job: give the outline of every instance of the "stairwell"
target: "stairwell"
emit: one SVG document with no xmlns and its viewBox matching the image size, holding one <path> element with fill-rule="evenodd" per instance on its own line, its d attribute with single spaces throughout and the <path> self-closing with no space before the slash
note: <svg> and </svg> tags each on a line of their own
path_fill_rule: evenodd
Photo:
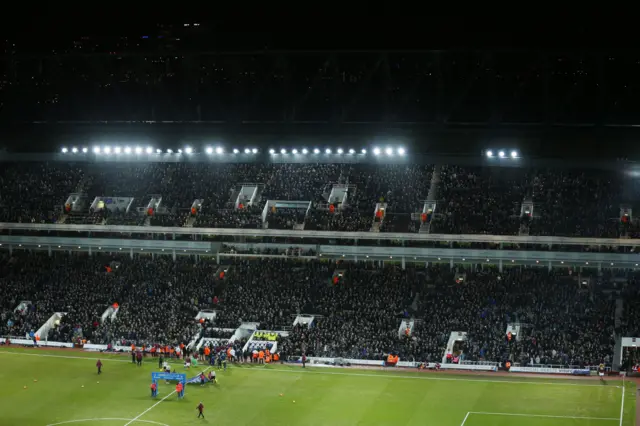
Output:
<svg viewBox="0 0 640 426">
<path fill-rule="evenodd" d="M 430 188 L 427 197 L 427 201 L 435 201 L 437 200 L 439 184 L 440 183 L 441 165 L 436 165 L 433 171 L 430 184 Z M 421 223 L 419 231 L 421 233 L 429 233 L 430 229 L 431 221 Z"/>
<path fill-rule="evenodd" d="M 616 300 L 615 317 L 615 328 L 618 329 L 620 328 L 624 314 L 624 300 L 622 297 L 618 297 Z"/>
<path fill-rule="evenodd" d="M 619 330 L 622 325 L 622 321 L 624 316 L 624 300 L 621 296 L 616 299 L 616 304 L 614 316 L 614 321 L 616 333 L 614 350 L 612 362 L 612 369 L 615 371 L 620 371 L 621 364 L 622 358 L 622 336 L 618 334 L 617 330 Z"/>
</svg>

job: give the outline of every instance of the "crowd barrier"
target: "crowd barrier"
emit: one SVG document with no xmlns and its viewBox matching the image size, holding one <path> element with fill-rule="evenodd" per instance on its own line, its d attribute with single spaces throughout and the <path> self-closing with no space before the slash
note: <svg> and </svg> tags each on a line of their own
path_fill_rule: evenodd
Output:
<svg viewBox="0 0 640 426">
<path fill-rule="evenodd" d="M 576 375 L 585 375 L 587 376 L 591 374 L 589 368 L 556 368 L 534 367 L 511 367 L 509 372 L 520 373 L 549 374 Z"/>
<path fill-rule="evenodd" d="M 318 357 L 309 357 L 308 360 L 311 364 L 316 364 L 328 366 L 350 365 L 355 366 L 364 366 L 383 367 L 385 366 L 385 362 L 381 360 L 372 360 L 354 359 L 340 358 Z M 488 365 L 449 364 L 448 364 L 440 364 L 440 370 L 456 370 L 479 371 L 497 371 L 497 366 Z M 417 368 L 422 363 L 406 361 L 399 361 L 396 365 L 396 367 L 405 368 Z M 435 368 L 436 363 L 428 363 L 426 368 Z"/>
<path fill-rule="evenodd" d="M 74 348 L 74 344 L 69 342 L 65 342 L 45 341 L 41 340 L 36 343 L 38 347 L 67 348 Z M 104 351 L 107 349 L 107 345 L 93 344 L 85 344 L 81 348 L 88 351 Z M 33 340 L 21 338 L 10 338 L 10 343 L 16 345 L 33 346 Z M 111 350 L 121 352 L 119 351 L 127 352 L 132 349 L 128 346 L 113 346 Z M 0 340 L 0 344 L 5 344 L 7 339 L 1 336 Z"/>
</svg>

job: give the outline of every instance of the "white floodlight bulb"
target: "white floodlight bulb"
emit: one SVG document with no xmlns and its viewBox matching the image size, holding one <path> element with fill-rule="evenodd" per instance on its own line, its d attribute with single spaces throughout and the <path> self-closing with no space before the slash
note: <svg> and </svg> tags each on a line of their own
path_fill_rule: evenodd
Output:
<svg viewBox="0 0 640 426">
<path fill-rule="evenodd" d="M 147 154 L 151 154 L 153 151 L 152 146 L 151 148 L 150 146 L 146 148 L 146 152 Z"/>
<path fill-rule="evenodd" d="M 490 158 L 493 157 L 493 152 L 490 150 L 489 149 L 486 153 L 486 156 Z"/>
<path fill-rule="evenodd" d="M 103 150 L 104 153 L 109 154 L 110 154 L 111 150 L 111 147 L 109 146 L 105 146 Z"/>
<path fill-rule="evenodd" d="M 73 147 L 72 149 L 72 153 L 76 153 L 78 152 L 78 148 L 77 147 Z"/>
<path fill-rule="evenodd" d="M 83 153 L 87 153 L 88 152 L 88 148 L 87 147 L 83 147 L 82 150 Z"/>
<path fill-rule="evenodd" d="M 186 146 L 185 151 L 187 154 L 192 154 L 193 150 L 191 147 L 187 147 Z"/>
<path fill-rule="evenodd" d="M 257 148 L 253 148 L 252 151 L 253 154 L 257 154 L 258 153 L 258 149 Z"/>
<path fill-rule="evenodd" d="M 367 154 L 367 150 L 366 149 L 362 149 L 361 152 L 363 154 Z"/>
<path fill-rule="evenodd" d="M 275 150 L 274 149 L 270 149 L 269 152 L 271 154 L 275 154 Z"/>
<path fill-rule="evenodd" d="M 135 153 L 137 154 L 141 154 L 143 151 L 142 147 L 138 146 L 136 146 L 135 149 Z"/>
<path fill-rule="evenodd" d="M 355 154 L 355 150 L 353 149 L 349 149 L 349 154 Z"/>
<path fill-rule="evenodd" d="M 392 148 L 389 147 L 385 149 L 385 153 L 390 156 L 393 155 L 393 152 Z"/>
<path fill-rule="evenodd" d="M 213 148 L 211 147 L 206 147 L 206 153 L 208 154 L 212 154 L 213 152 Z"/>
<path fill-rule="evenodd" d="M 234 154 L 238 154 L 239 152 L 240 151 L 236 148 L 234 148 L 233 151 Z"/>
<path fill-rule="evenodd" d="M 282 154 L 286 154 L 287 153 L 286 148 L 285 150 L 284 148 L 280 150 L 281 155 Z"/>
<path fill-rule="evenodd" d="M 248 148 L 245 148 L 244 153 L 246 154 L 248 154 L 252 151 Z"/>
<path fill-rule="evenodd" d="M 217 147 L 216 149 L 216 153 L 219 154 L 223 154 L 224 152 L 223 148 L 221 147 Z"/>
<path fill-rule="evenodd" d="M 308 151 L 305 147 L 302 151 L 303 154 L 308 154 Z"/>
<path fill-rule="evenodd" d="M 95 154 L 99 154 L 101 151 L 101 150 L 99 146 L 95 146 L 93 149 L 93 151 Z"/>
<path fill-rule="evenodd" d="M 68 151 L 69 150 L 65 147 L 64 146 L 61 150 L 62 153 L 67 153 Z"/>
<path fill-rule="evenodd" d="M 503 151 L 499 151 L 498 155 L 499 155 L 500 158 L 504 158 L 505 154 L 505 152 Z"/>
<path fill-rule="evenodd" d="M 125 147 L 125 150 L 124 150 L 126 154 L 131 154 L 132 151 L 130 147 L 126 146 L 128 147 Z"/>
<path fill-rule="evenodd" d="M 398 151 L 397 149 L 399 155 L 404 155 L 405 153 L 405 149 L 401 147 L 402 148 L 398 148 Z"/>
<path fill-rule="evenodd" d="M 343 154 L 343 152 L 344 152 L 342 148 L 339 148 L 337 151 L 338 154 Z"/>
<path fill-rule="evenodd" d="M 381 152 L 380 148 L 375 147 L 373 153 L 374 151 L 374 155 L 380 155 Z"/>
<path fill-rule="evenodd" d="M 297 154 L 298 152 L 298 150 L 297 149 L 293 149 L 292 152 L 293 154 Z"/>
<path fill-rule="evenodd" d="M 518 152 L 514 150 L 515 151 L 511 151 L 511 154 L 510 154 L 512 158 L 517 158 L 518 156 Z"/>
<path fill-rule="evenodd" d="M 325 151 L 326 154 L 331 154 L 332 150 L 329 148 L 328 147 Z"/>
<path fill-rule="evenodd" d="M 320 153 L 320 150 L 317 148 L 316 147 L 313 151 L 315 155 L 316 154 Z"/>
<path fill-rule="evenodd" d="M 121 147 L 117 146 L 118 147 L 115 147 L 114 151 L 116 154 L 120 154 L 122 150 Z"/>
</svg>

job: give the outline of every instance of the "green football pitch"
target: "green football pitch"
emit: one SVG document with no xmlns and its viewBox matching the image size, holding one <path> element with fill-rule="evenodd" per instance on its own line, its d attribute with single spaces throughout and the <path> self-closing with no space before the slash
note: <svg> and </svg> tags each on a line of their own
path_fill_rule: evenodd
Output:
<svg viewBox="0 0 640 426">
<path fill-rule="evenodd" d="M 598 380 L 540 379 L 533 377 L 465 376 L 442 373 L 421 373 L 402 370 L 392 371 L 295 367 L 279 365 L 263 366 L 232 366 L 218 373 L 219 384 L 203 386 L 187 385 L 184 399 L 178 400 L 171 385 L 160 384 L 158 398 L 150 398 L 150 373 L 157 370 L 157 361 L 147 357 L 142 367 L 134 366 L 124 356 L 36 349 L 0 348 L 0 426 L 100 425 L 105 426 L 249 425 L 254 426 L 332 425 L 537 426 L 635 426 L 635 384 L 616 381 L 601 385 Z M 201 400 L 205 407 L 205 419 L 198 419 L 196 407 Z M 99 356 L 103 363 L 103 375 L 96 375 L 95 361 Z M 175 364 L 176 372 L 185 372 L 181 365 Z M 192 368 L 187 377 L 193 377 L 198 370 Z"/>
</svg>

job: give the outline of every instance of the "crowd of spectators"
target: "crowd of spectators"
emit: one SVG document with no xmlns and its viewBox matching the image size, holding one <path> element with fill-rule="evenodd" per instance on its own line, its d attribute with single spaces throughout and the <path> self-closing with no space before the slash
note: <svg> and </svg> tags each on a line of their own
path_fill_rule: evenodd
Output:
<svg viewBox="0 0 640 426">
<path fill-rule="evenodd" d="M 371 231 L 377 203 L 387 203 L 380 227 L 381 232 L 418 232 L 421 223 L 418 217 L 428 196 L 438 203 L 429 228 L 432 233 L 479 233 L 516 235 L 522 231 L 534 235 L 616 237 L 622 235 L 636 236 L 639 228 L 633 220 L 624 226 L 620 222 L 620 205 L 632 206 L 638 190 L 637 184 L 625 185 L 626 177 L 618 172 L 533 169 L 509 167 L 471 167 L 447 165 L 436 168 L 437 179 L 432 186 L 433 166 L 408 164 L 350 164 L 180 163 L 82 163 L 4 163 L 0 173 L 0 220 L 14 222 L 55 222 L 64 219 L 67 224 L 108 224 L 254 228 L 264 228 L 262 213 L 267 200 L 312 202 L 311 208 L 304 212 L 284 207 L 269 212 L 266 219 L 269 228 L 291 229 L 296 224 L 308 230 Z M 97 197 L 133 197 L 134 201 L 127 211 L 110 214 L 90 211 L 91 202 Z M 251 206 L 237 207 L 237 202 L 244 181 L 259 188 Z M 149 200 L 156 195 L 161 197 L 160 212 L 149 221 L 145 221 Z M 80 206 L 64 216 L 64 204 L 71 193 L 83 194 Z M 533 218 L 522 226 L 521 207 L 524 200 L 530 200 L 534 205 Z M 347 189 L 346 198 L 331 199 L 331 190 L 335 184 Z M 186 222 L 195 199 L 203 202 L 192 224 Z"/>
<path fill-rule="evenodd" d="M 259 229 L 263 227 L 262 215 L 262 210 L 256 206 L 249 206 L 242 209 L 229 209 L 213 210 L 199 214 L 196 219 L 194 226 L 200 227 L 217 228 L 232 228 L 255 229 Z"/>
<path fill-rule="evenodd" d="M 279 258 L 242 260 L 238 258 L 223 266 L 227 273 L 222 277 L 217 275 L 220 265 L 205 259 L 195 263 L 190 257 L 150 256 L 120 256 L 54 253 L 50 257 L 46 253 L 4 252 L 0 268 L 0 287 L 3 291 L 1 333 L 7 335 L 26 335 L 37 330 L 55 312 L 67 313 L 46 338 L 73 341 L 80 339 L 102 343 L 188 343 L 198 332 L 200 326 L 194 319 L 199 310 L 215 308 L 218 318 L 202 336 L 228 338 L 229 332 L 219 335 L 220 328 L 236 329 L 242 322 L 257 322 L 263 330 L 288 330 L 298 314 L 316 315 L 312 328 L 296 327 L 281 346 L 284 353 L 378 359 L 391 352 L 399 354 L 403 360 L 441 361 L 451 331 L 466 331 L 468 335 L 462 358 L 468 360 L 502 361 L 507 359 L 528 364 L 592 365 L 611 360 L 615 334 L 615 301 L 612 292 L 602 292 L 600 286 L 582 286 L 577 277 L 564 271 L 539 268 L 509 268 L 501 272 L 487 266 L 462 271 L 439 265 L 402 269 L 396 264 L 381 266 L 375 263 L 333 262 Z M 629 282 L 625 293 L 629 298 L 621 329 L 637 333 L 638 296 L 633 296 L 634 282 Z M 515 323 L 522 325 L 520 335 L 509 344 L 506 340 L 506 326 Z M 415 328 L 407 339 L 399 329 L 401 319 L 415 319 Z M 113 320 L 100 318 L 107 307 L 117 302 L 119 309 Z M 464 272 L 463 282 L 456 282 L 455 277 Z M 29 302 L 16 311 L 21 301 Z"/>
</svg>

